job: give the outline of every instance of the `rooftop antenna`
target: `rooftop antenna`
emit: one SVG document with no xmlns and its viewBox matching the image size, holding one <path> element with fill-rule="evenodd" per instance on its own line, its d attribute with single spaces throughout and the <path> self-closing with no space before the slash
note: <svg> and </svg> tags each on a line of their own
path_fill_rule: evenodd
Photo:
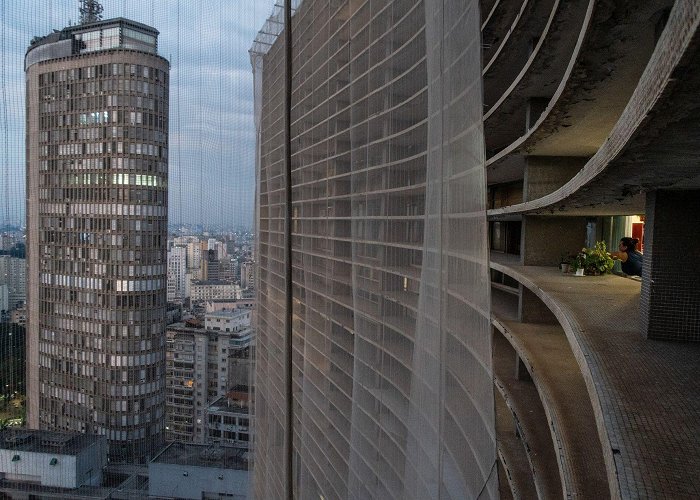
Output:
<svg viewBox="0 0 700 500">
<path fill-rule="evenodd" d="M 102 19 L 102 15 L 103 9 L 102 5 L 96 0 L 80 0 L 80 6 L 79 10 L 80 14 L 80 24 L 87 24 L 99 21 Z"/>
</svg>

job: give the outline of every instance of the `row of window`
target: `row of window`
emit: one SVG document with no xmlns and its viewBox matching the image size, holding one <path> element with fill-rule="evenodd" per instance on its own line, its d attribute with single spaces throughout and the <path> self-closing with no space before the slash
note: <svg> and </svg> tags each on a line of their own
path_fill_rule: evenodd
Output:
<svg viewBox="0 0 700 500">
<path fill-rule="evenodd" d="M 164 234 L 167 230 L 165 221 L 160 219 L 134 219 L 114 218 L 92 217 L 46 217 L 42 217 L 41 226 L 48 229 L 95 231 L 130 232 L 154 232 L 158 234 Z"/>
<path fill-rule="evenodd" d="M 156 205 L 146 205 L 111 203 L 40 203 L 40 212 L 44 214 L 54 214 L 77 215 L 91 214 L 95 216 L 102 215 L 107 215 L 157 217 L 167 217 L 167 207 Z M 166 201 L 165 199 L 157 201 Z M 116 198 L 115 194 L 112 198 Z"/>
<path fill-rule="evenodd" d="M 143 247 L 160 249 L 164 238 L 161 234 L 108 234 L 88 232 L 70 232 L 56 228 L 56 230 L 45 230 L 40 233 L 40 242 L 43 243 L 74 246 L 79 245 L 98 246 L 102 247 L 109 246 L 122 248 L 125 247 Z"/>
<path fill-rule="evenodd" d="M 79 126 L 85 126 L 97 124 L 113 124 L 134 125 L 138 123 L 163 131 L 167 131 L 167 117 L 156 112 L 142 112 L 133 111 L 132 108 L 125 110 L 102 110 L 80 113 L 51 114 L 40 116 L 39 121 L 39 126 L 40 130 L 46 130 L 55 131 L 60 130 L 64 127 Z M 103 103 L 99 108 L 105 108 Z"/>
<path fill-rule="evenodd" d="M 86 321 L 68 318 L 56 317 L 53 312 L 53 304 L 45 301 L 40 303 L 42 316 L 41 321 L 42 327 L 55 334 L 60 335 L 62 330 L 70 334 L 77 333 L 84 333 L 90 335 L 99 335 L 106 337 L 128 339 L 149 338 L 163 344 L 162 331 L 159 327 L 163 322 L 164 315 L 163 308 L 158 306 L 157 302 L 164 302 L 163 294 L 149 294 L 144 296 L 159 299 L 153 301 L 151 308 L 122 310 L 118 309 L 95 309 L 92 321 Z M 64 289 L 58 289 L 54 292 L 74 292 Z"/>
<path fill-rule="evenodd" d="M 113 290 L 119 292 L 145 292 L 165 289 L 166 280 L 161 278 L 138 280 L 109 280 L 86 276 L 79 276 L 41 273 L 41 284 L 49 286 L 57 286 L 77 288 L 92 290 Z"/>
<path fill-rule="evenodd" d="M 142 186 L 160 188 L 167 188 L 167 180 L 165 176 L 145 174 L 139 174 L 117 173 L 112 174 L 104 173 L 82 173 L 80 174 L 45 174 L 40 177 L 39 185 L 42 186 L 50 185 L 56 187 L 83 186 L 100 186 L 121 185 Z"/>
<path fill-rule="evenodd" d="M 124 76 L 137 77 L 152 81 L 161 82 L 167 87 L 169 75 L 167 71 L 143 65 L 133 64 L 112 63 L 110 64 L 103 64 L 44 73 L 39 75 L 39 85 L 42 86 L 63 82 L 68 82 L 116 76 Z"/>
<path fill-rule="evenodd" d="M 165 159 L 167 158 L 167 147 L 153 144 L 125 142 L 120 141 L 112 142 L 108 142 L 44 145 L 39 148 L 40 155 L 44 157 L 69 156 L 81 156 L 91 154 L 130 154 L 150 156 Z"/>
<path fill-rule="evenodd" d="M 137 93 L 162 98 L 167 97 L 167 88 L 162 85 L 152 83 L 137 79 L 116 79 L 112 78 L 82 83 L 63 84 L 52 86 L 41 87 L 39 91 L 39 98 L 45 101 L 60 100 L 83 97 L 90 97 L 101 96 L 107 93 L 111 95 L 118 93 L 132 94 Z M 133 105 L 135 101 L 131 100 L 127 100 L 122 104 L 113 104 L 125 106 Z M 139 104 L 138 107 L 147 107 Z M 139 100 L 143 97 L 139 95 Z"/>
<path fill-rule="evenodd" d="M 129 277 L 152 276 L 156 276 L 165 274 L 165 264 L 147 265 L 127 265 L 96 263 L 83 261 L 63 260 L 56 260 L 52 259 L 42 263 L 42 268 L 47 272 L 98 275 L 115 277 L 120 276 Z"/>
<path fill-rule="evenodd" d="M 77 97 L 58 100 L 54 97 L 50 96 L 45 97 L 44 101 L 39 103 L 39 110 L 41 114 L 69 113 L 66 115 L 58 115 L 61 116 L 67 116 L 71 114 L 70 112 L 85 111 L 120 106 L 130 109 L 136 107 L 151 111 L 162 118 L 167 114 L 168 106 L 162 91 L 156 92 L 158 97 L 153 98 L 129 95 L 120 96 L 114 95 L 105 96 L 105 95 L 90 97 Z M 65 127 L 65 118 L 61 119 L 57 118 L 55 123 L 59 124 L 63 122 Z M 40 122 L 41 128 L 50 121 Z M 70 122 L 76 123 L 73 117 Z"/>
<path fill-rule="evenodd" d="M 151 339 L 141 339 L 133 338 L 126 340 L 115 340 L 104 337 L 100 335 L 83 335 L 73 332 L 54 331 L 41 328 L 40 335 L 41 340 L 49 341 L 79 348 L 94 349 L 103 352 L 113 351 L 122 352 L 127 352 L 131 351 L 135 352 L 150 351 L 155 343 L 158 347 L 162 347 L 162 342 L 155 342 Z"/>
<path fill-rule="evenodd" d="M 51 358 L 57 359 L 66 368 L 68 362 L 83 363 L 89 363 L 90 371 L 86 376 L 102 378 L 108 381 L 117 382 L 129 382 L 129 374 L 135 370 L 117 370 L 120 374 L 116 380 L 111 380 L 110 370 L 105 371 L 104 367 L 110 367 L 139 368 L 138 375 L 131 375 L 132 379 L 142 379 L 147 382 L 134 385 L 121 385 L 122 389 L 114 389 L 112 396 L 118 396 L 120 390 L 122 395 L 139 395 L 153 392 L 162 387 L 162 378 L 156 373 L 162 361 L 162 352 L 158 351 L 135 355 L 116 355 L 106 354 L 102 351 L 84 351 L 75 349 L 71 346 L 60 345 L 52 342 L 39 342 L 39 353 L 45 355 L 44 359 L 48 362 L 47 368 L 52 368 L 51 363 L 47 361 Z M 77 367 L 74 374 L 79 374 Z M 150 367 L 149 371 L 142 367 Z M 98 373 L 94 372 L 97 367 Z M 143 377 L 140 376 L 143 370 Z M 73 372 L 72 368 L 69 372 Z"/>
<path fill-rule="evenodd" d="M 44 144 L 51 143 L 56 144 L 61 143 L 83 141 L 95 141 L 109 139 L 126 139 L 147 140 L 151 142 L 157 142 L 165 144 L 167 141 L 167 134 L 160 131 L 141 127 L 119 126 L 114 126 L 110 127 L 97 127 L 70 129 L 59 129 L 40 131 L 40 143 Z M 136 116 L 136 123 L 141 123 L 142 118 L 141 113 L 134 113 Z"/>
<path fill-rule="evenodd" d="M 162 384 L 157 381 L 147 383 L 128 385 L 101 383 L 103 389 L 102 393 L 106 396 L 117 397 L 142 396 L 146 396 L 145 408 L 149 408 L 158 405 L 161 400 L 158 393 L 162 388 Z M 44 397 L 55 398 L 61 401 L 81 403 L 85 404 L 89 395 L 83 392 L 69 388 L 61 387 L 46 383 L 41 384 L 40 392 Z"/>
<path fill-rule="evenodd" d="M 138 171 L 167 173 L 168 167 L 166 162 L 160 162 L 145 158 L 135 158 L 110 156 L 106 158 L 87 158 L 65 159 L 41 160 L 40 165 L 41 172 L 74 172 L 77 170 L 101 170 L 106 169 L 129 170 L 136 170 Z"/>
<path fill-rule="evenodd" d="M 165 256 L 162 249 L 136 249 L 138 250 L 118 249 L 88 248 L 83 247 L 56 245 L 44 245 L 42 248 L 42 264 L 45 264 L 45 259 L 50 259 L 54 258 L 61 259 L 67 258 L 69 259 L 98 262 L 134 262 L 143 265 L 163 264 L 165 261 Z"/>
</svg>

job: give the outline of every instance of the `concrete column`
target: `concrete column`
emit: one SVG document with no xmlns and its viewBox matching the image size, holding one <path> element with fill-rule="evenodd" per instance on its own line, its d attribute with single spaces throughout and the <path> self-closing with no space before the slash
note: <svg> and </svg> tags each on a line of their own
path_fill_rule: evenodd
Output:
<svg viewBox="0 0 700 500">
<path fill-rule="evenodd" d="M 546 266 L 559 266 L 561 253 L 577 252 L 585 245 L 586 237 L 587 221 L 585 217 L 533 216 L 523 216 L 521 238 L 521 261 L 523 265 Z"/>
<path fill-rule="evenodd" d="M 521 292 L 519 296 L 518 311 L 518 317 L 520 322 L 527 323 L 550 324 L 559 324 L 556 317 L 540 298 L 527 288 L 521 285 Z"/>
<path fill-rule="evenodd" d="M 571 179 L 583 166 L 586 162 L 588 158 L 580 157 L 552 157 L 528 156 L 526 163 L 524 174 L 523 195 L 523 201 L 531 201 L 542 197 L 553 192 Z"/>
<path fill-rule="evenodd" d="M 645 237 L 644 246 L 644 261 L 640 302 L 641 326 L 642 334 L 645 338 L 659 340 L 700 341 L 700 285 L 698 267 L 700 263 L 700 190 L 670 191 L 659 190 L 648 193 L 646 199 Z"/>
</svg>

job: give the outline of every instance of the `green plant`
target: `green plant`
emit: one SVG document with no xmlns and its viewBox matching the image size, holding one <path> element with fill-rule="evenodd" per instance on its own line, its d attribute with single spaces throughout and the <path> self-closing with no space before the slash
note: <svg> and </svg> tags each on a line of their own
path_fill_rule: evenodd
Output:
<svg viewBox="0 0 700 500">
<path fill-rule="evenodd" d="M 600 241 L 593 247 L 584 247 L 575 257 L 571 263 L 575 270 L 583 268 L 586 275 L 592 275 L 607 274 L 611 272 L 615 263 L 607 251 L 606 242 Z"/>
</svg>

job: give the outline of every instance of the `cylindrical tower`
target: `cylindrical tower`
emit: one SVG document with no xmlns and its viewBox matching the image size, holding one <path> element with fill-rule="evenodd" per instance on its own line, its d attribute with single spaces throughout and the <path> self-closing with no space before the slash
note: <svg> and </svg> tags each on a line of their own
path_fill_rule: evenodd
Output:
<svg viewBox="0 0 700 500">
<path fill-rule="evenodd" d="M 98 433 L 108 436 L 110 459 L 121 461 L 143 461 L 157 452 L 164 433 L 164 336 L 166 301 L 166 283 L 169 62 L 157 54 L 157 30 L 139 23 L 121 18 L 72 26 L 33 41 L 26 54 L 27 168 L 28 425 L 32 428 Z"/>
</svg>

